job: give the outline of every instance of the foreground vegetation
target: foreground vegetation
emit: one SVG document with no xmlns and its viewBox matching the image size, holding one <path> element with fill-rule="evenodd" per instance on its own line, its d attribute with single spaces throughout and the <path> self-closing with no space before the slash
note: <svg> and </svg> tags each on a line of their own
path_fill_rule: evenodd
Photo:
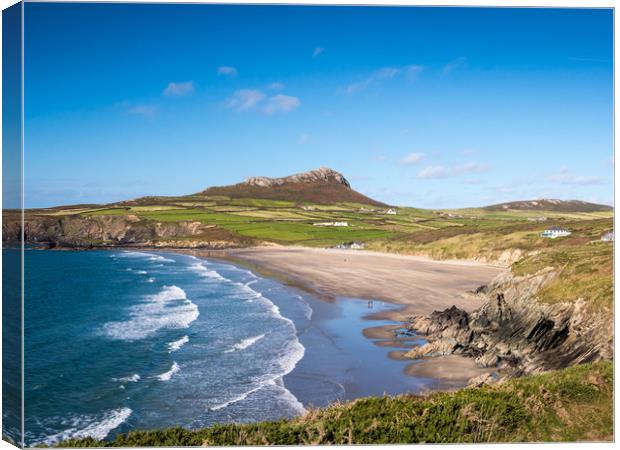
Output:
<svg viewBox="0 0 620 450">
<path fill-rule="evenodd" d="M 61 447 L 126 446 L 280 445 L 319 444 L 452 443 L 551 441 L 609 441 L 613 439 L 613 365 L 608 361 L 568 368 L 560 371 L 508 381 L 498 385 L 464 389 L 450 393 L 434 393 L 427 396 L 404 395 L 393 397 L 369 398 L 310 411 L 301 418 L 251 424 L 226 424 L 198 430 L 178 428 L 150 431 L 136 431 L 116 436 L 113 440 L 101 442 L 91 438 L 72 440 L 61 443 Z"/>
</svg>

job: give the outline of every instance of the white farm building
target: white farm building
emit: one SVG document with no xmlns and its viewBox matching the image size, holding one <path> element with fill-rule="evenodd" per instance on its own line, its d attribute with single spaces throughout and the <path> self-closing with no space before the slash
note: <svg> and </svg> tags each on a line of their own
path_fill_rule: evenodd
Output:
<svg viewBox="0 0 620 450">
<path fill-rule="evenodd" d="M 346 227 L 348 226 L 348 222 L 344 221 L 337 221 L 335 222 L 323 222 L 315 223 L 312 225 L 317 226 L 325 226 L 330 227 L 328 226 L 339 227 Z"/>
<path fill-rule="evenodd" d="M 572 234 L 569 230 L 561 227 L 555 226 L 554 226 L 542 231 L 544 232 L 540 235 L 543 237 L 555 239 L 554 238 L 570 236 Z"/>
</svg>

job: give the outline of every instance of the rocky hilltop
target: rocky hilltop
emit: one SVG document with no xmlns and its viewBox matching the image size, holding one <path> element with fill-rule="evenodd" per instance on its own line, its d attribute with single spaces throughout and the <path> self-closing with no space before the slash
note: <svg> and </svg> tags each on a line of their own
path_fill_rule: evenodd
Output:
<svg viewBox="0 0 620 450">
<path fill-rule="evenodd" d="M 497 278 L 489 285 L 481 287 L 470 295 L 482 297 L 485 301 L 484 305 L 472 313 L 468 313 L 455 307 L 433 313 L 429 316 L 416 316 L 411 319 L 410 328 L 419 334 L 426 336 L 427 343 L 408 352 L 407 356 L 416 359 L 456 353 L 474 358 L 481 367 L 498 367 L 508 377 L 541 372 L 599 360 L 608 360 L 613 358 L 613 321 L 609 320 L 611 312 L 606 310 L 594 311 L 588 308 L 582 299 L 551 304 L 538 301 L 537 292 L 557 276 L 555 269 L 547 268 L 528 276 L 515 276 L 508 271 Z"/>
<path fill-rule="evenodd" d="M 494 211 L 518 210 L 529 211 L 545 211 L 568 212 L 595 212 L 610 211 L 614 210 L 611 206 L 586 202 L 578 200 L 539 199 L 537 200 L 532 200 L 518 201 L 503 203 L 487 206 L 483 209 Z"/>
<path fill-rule="evenodd" d="M 329 168 L 323 167 L 314 170 L 279 178 L 259 177 L 250 177 L 244 182 L 228 186 L 211 187 L 201 192 L 200 195 L 215 196 L 224 196 L 234 198 L 249 198 L 325 204 L 343 203 L 345 202 L 384 207 L 388 205 L 372 199 L 352 189 L 347 179 L 341 173 Z"/>
<path fill-rule="evenodd" d="M 244 183 L 250 186 L 269 187 L 279 186 L 290 183 L 335 183 L 343 185 L 350 188 L 350 184 L 342 174 L 332 169 L 324 167 L 321 168 L 301 173 L 279 178 L 272 178 L 259 176 L 255 177 L 249 177 Z"/>
</svg>

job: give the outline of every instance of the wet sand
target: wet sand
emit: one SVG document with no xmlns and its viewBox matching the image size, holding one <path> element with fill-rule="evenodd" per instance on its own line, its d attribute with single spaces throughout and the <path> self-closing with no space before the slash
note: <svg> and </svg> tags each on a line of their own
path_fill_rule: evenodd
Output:
<svg viewBox="0 0 620 450">
<path fill-rule="evenodd" d="M 434 378 L 438 381 L 437 386 L 432 386 L 432 389 L 443 390 L 457 389 L 467 384 L 470 379 L 480 375 L 493 373 L 496 369 L 478 367 L 472 358 L 469 358 L 458 355 L 450 355 L 446 356 L 438 357 L 423 360 L 419 360 L 408 365 L 405 369 L 405 374 L 415 377 Z"/>
</svg>

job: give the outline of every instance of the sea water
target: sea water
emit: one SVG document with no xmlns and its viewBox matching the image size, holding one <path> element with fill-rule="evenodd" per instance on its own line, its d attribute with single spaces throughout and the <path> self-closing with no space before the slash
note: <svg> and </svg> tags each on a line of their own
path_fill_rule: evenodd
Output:
<svg viewBox="0 0 620 450">
<path fill-rule="evenodd" d="M 308 406 L 323 406 L 335 400 L 419 390 L 426 381 L 402 375 L 403 363 L 387 359 L 387 352 L 361 335 L 365 302 L 353 301 L 328 304 L 308 294 L 229 263 L 187 255 L 144 251 L 52 251 L 30 250 L 25 252 L 25 444 L 53 444 L 66 439 L 90 436 L 101 440 L 129 430 L 178 426 L 196 428 L 218 423 L 263 421 L 302 414 Z"/>
</svg>

